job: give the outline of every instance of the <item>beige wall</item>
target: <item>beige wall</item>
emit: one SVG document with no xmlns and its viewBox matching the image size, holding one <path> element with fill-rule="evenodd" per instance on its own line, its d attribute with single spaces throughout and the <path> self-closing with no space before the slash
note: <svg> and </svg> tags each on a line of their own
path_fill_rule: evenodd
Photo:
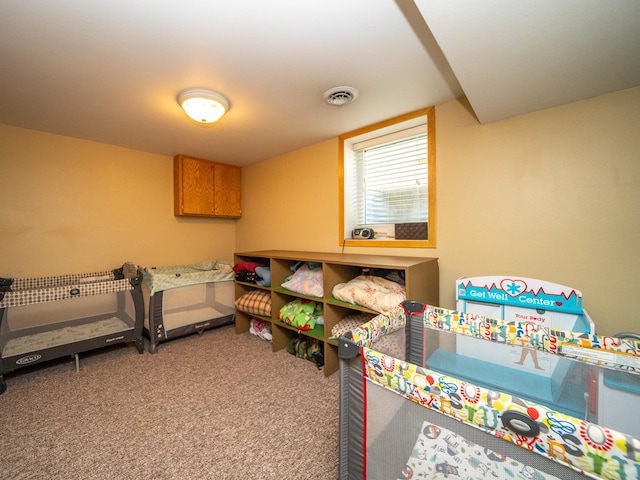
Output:
<svg viewBox="0 0 640 480">
<path fill-rule="evenodd" d="M 640 332 L 640 319 L 635 302 L 640 266 L 640 162 L 637 157 L 640 150 L 640 87 L 486 125 L 480 125 L 462 102 L 451 102 L 437 107 L 437 249 L 346 248 L 347 252 L 439 257 L 442 307 L 454 308 L 454 282 L 459 276 L 510 275 L 538 278 L 582 289 L 585 305 L 602 335 L 627 330 Z M 239 251 L 270 248 L 327 251 L 338 251 L 337 138 L 243 168 L 243 217 L 237 224 L 237 247 Z"/>
<path fill-rule="evenodd" d="M 338 210 L 338 162 L 337 158 L 338 142 L 337 138 L 242 168 L 243 216 L 238 223 L 237 250 L 262 249 L 291 249 L 311 251 L 339 251 L 337 218 Z"/>
<path fill-rule="evenodd" d="M 60 136 L 0 125 L 0 277 L 25 277 L 77 273 L 114 268 L 128 260 L 145 266 L 182 264 L 215 259 L 232 259 L 235 246 L 235 221 L 220 219 L 178 218 L 173 216 L 173 201 L 172 158 Z"/>
<path fill-rule="evenodd" d="M 452 102 L 436 107 L 437 127 L 438 248 L 432 249 L 346 248 L 347 252 L 439 257 L 441 263 L 441 306 L 454 307 L 454 281 L 460 276 L 509 274 L 544 279 L 582 289 L 586 305 L 601 333 L 610 334 L 623 330 L 640 331 L 640 318 L 635 310 L 640 238 L 640 163 L 637 156 L 640 149 L 640 87 L 552 109 L 491 124 L 480 126 L 462 102 Z M 243 218 L 239 220 L 175 218 L 172 211 L 172 161 L 169 157 L 0 125 L 0 276 L 35 276 L 82 272 L 115 267 L 128 260 L 144 265 L 167 265 L 233 257 L 233 251 L 272 248 L 338 252 L 337 138 L 243 168 Z"/>
</svg>

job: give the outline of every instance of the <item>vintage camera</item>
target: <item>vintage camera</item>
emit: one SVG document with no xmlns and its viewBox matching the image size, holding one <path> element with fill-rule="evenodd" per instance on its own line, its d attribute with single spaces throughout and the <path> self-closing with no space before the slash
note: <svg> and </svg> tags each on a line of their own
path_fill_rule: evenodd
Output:
<svg viewBox="0 0 640 480">
<path fill-rule="evenodd" d="M 370 239 L 374 238 L 375 234 L 374 230 L 370 228 L 365 227 L 363 228 L 356 228 L 352 230 L 352 238 L 355 239 Z"/>
</svg>

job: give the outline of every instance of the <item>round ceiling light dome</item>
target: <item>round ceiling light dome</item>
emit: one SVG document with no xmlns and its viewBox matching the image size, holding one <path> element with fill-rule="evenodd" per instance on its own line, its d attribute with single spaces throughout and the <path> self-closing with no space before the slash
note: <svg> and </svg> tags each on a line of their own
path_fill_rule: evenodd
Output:
<svg viewBox="0 0 640 480">
<path fill-rule="evenodd" d="M 229 101 L 221 94 L 212 90 L 201 88 L 189 88 L 180 92 L 177 97 L 177 101 L 188 116 L 198 123 L 206 124 L 215 122 L 221 118 L 230 108 Z"/>
<path fill-rule="evenodd" d="M 346 86 L 338 86 L 340 87 L 335 87 L 326 91 L 323 96 L 326 103 L 330 105 L 337 106 L 342 106 L 352 102 L 356 99 L 359 94 L 358 90 L 352 87 Z"/>
</svg>

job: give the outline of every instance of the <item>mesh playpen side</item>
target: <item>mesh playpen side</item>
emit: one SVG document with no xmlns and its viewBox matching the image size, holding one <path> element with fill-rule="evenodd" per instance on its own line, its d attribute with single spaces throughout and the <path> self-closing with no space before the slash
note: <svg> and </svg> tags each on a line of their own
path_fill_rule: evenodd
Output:
<svg viewBox="0 0 640 480">
<path fill-rule="evenodd" d="M 473 368 L 469 368 L 469 378 L 458 378 L 428 368 L 429 358 L 442 348 L 455 353 L 455 338 L 460 330 L 473 331 L 487 340 L 485 348 L 494 348 L 496 342 L 510 340 L 499 333 L 504 331 L 504 322 L 411 302 L 405 303 L 339 338 L 340 373 L 340 480 L 362 479 L 517 478 L 546 479 L 613 478 L 640 479 L 640 428 L 634 424 L 640 399 L 640 342 L 588 334 L 576 336 L 569 332 L 539 330 L 541 337 L 532 333 L 526 346 L 538 349 L 540 354 L 554 349 L 561 360 L 570 364 L 554 404 L 538 402 L 539 394 L 522 384 L 522 371 L 510 376 L 506 369 L 489 387 L 486 378 L 473 378 Z M 617 375 L 636 408 L 625 412 L 616 401 L 602 400 L 599 409 L 593 397 L 600 399 L 604 385 L 593 380 Z M 610 411 L 627 418 L 628 431 L 622 432 L 602 424 L 602 411 Z M 585 413 L 579 418 L 569 413 L 563 402 L 566 394 L 574 402 L 577 389 Z M 590 355 L 579 358 L 561 354 L 563 345 L 568 353 L 583 347 Z M 497 333 L 492 342 L 490 332 Z"/>
</svg>

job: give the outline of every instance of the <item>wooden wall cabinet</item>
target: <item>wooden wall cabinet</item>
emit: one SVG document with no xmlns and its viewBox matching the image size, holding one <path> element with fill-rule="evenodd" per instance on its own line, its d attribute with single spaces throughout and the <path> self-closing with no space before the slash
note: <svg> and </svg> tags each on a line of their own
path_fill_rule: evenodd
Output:
<svg viewBox="0 0 640 480">
<path fill-rule="evenodd" d="M 236 310 L 236 333 L 249 331 L 251 318 L 256 317 L 272 323 L 272 348 L 274 352 L 286 348 L 290 339 L 301 334 L 323 341 L 324 345 L 325 375 L 329 376 L 338 370 L 339 364 L 337 341 L 330 339 L 332 328 L 347 315 L 359 312 L 378 313 L 365 307 L 348 303 L 332 297 L 333 286 L 346 282 L 362 273 L 363 268 L 372 268 L 377 271 L 404 271 L 407 299 L 439 306 L 439 270 L 437 258 L 428 258 L 388 256 L 310 252 L 275 250 L 266 250 L 240 253 L 235 254 L 234 263 L 246 261 L 255 262 L 270 266 L 271 287 L 263 287 L 250 283 L 235 281 L 235 294 L 236 298 L 254 289 L 261 289 L 270 292 L 272 303 L 271 317 L 259 316 Z M 312 330 L 298 332 L 297 329 L 278 320 L 278 312 L 287 303 L 298 298 L 304 298 L 323 303 L 325 325 L 318 325 Z M 323 298 L 318 298 L 296 293 L 280 286 L 291 273 L 290 267 L 298 262 L 318 262 L 322 264 L 323 274 Z"/>
<path fill-rule="evenodd" d="M 174 158 L 174 215 L 179 216 L 191 216 L 214 217 L 237 218 L 241 217 L 241 171 L 239 167 L 177 154 Z"/>
</svg>

